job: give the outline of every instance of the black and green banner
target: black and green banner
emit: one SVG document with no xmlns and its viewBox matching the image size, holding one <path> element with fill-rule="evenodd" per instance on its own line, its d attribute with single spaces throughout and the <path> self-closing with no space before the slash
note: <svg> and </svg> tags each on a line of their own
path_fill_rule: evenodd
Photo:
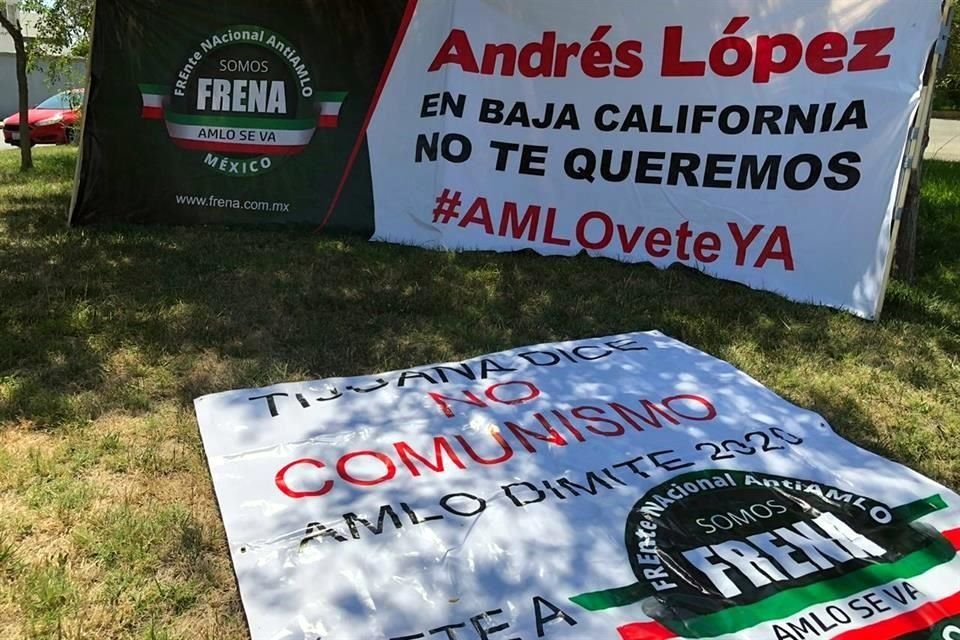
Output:
<svg viewBox="0 0 960 640">
<path fill-rule="evenodd" d="M 215 5 L 195 0 L 97 0 L 85 124 L 76 195 L 71 213 L 71 223 L 114 222 L 180 224 L 328 224 L 330 228 L 369 233 L 373 230 L 373 204 L 366 148 L 360 136 L 404 14 L 405 0 L 240 0 Z M 350 183 L 344 180 L 348 163 L 355 166 Z M 336 196 L 340 205 L 335 213 L 331 206 Z"/>
<path fill-rule="evenodd" d="M 942 497 L 935 495 L 894 508 L 842 488 L 794 478 L 738 471 L 710 470 L 685 474 L 649 491 L 634 505 L 625 527 L 625 542 L 636 583 L 576 596 L 571 599 L 586 610 L 597 612 L 638 605 L 655 622 L 624 626 L 620 631 L 624 640 L 667 640 L 671 638 L 709 638 L 736 634 L 831 603 L 852 598 L 852 611 L 862 604 L 854 596 L 867 590 L 884 588 L 905 604 L 916 590 L 909 581 L 956 559 L 956 538 L 915 522 L 948 507 Z M 794 640 L 818 629 L 824 634 L 852 620 L 814 616 L 786 625 L 772 624 L 771 631 L 778 640 Z M 703 574 L 708 579 L 689 579 Z"/>
</svg>

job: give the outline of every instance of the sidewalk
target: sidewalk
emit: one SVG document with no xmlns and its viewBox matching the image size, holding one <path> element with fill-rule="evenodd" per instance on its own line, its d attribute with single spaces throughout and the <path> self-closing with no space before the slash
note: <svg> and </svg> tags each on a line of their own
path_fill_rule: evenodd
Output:
<svg viewBox="0 0 960 640">
<path fill-rule="evenodd" d="M 945 120 L 935 119 L 931 121 L 930 134 L 930 141 L 925 153 L 925 159 L 932 160 L 960 161 L 960 120 Z"/>
</svg>

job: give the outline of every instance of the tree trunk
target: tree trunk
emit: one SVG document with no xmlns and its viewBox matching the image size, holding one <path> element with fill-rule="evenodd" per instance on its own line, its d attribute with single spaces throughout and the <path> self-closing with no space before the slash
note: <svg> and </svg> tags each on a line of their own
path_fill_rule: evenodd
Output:
<svg viewBox="0 0 960 640">
<path fill-rule="evenodd" d="M 912 284 L 916 277 L 916 263 L 918 224 L 920 211 L 922 176 L 922 163 L 911 175 L 906 202 L 902 214 L 900 232 L 898 238 L 896 250 L 895 273 L 899 279 Z"/>
<path fill-rule="evenodd" d="M 22 36 L 16 46 L 17 52 L 17 76 L 19 95 L 20 142 L 21 158 L 21 171 L 27 171 L 33 168 L 31 136 L 29 124 L 29 95 L 26 54 Z M 19 40 L 15 36 L 15 41 Z"/>
<path fill-rule="evenodd" d="M 21 164 L 21 171 L 27 171 L 33 168 L 30 130 L 29 125 L 29 94 L 27 70 L 27 55 L 24 37 L 19 24 L 14 24 L 0 11 L 0 23 L 10 34 L 14 42 L 16 57 L 16 69 L 19 99 L 19 113 Z"/>
</svg>

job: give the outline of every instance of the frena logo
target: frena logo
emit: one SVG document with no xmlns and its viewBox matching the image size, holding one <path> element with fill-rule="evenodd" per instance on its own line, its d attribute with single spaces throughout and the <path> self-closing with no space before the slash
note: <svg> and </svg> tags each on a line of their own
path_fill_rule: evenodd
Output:
<svg viewBox="0 0 960 640">
<path fill-rule="evenodd" d="M 909 580 L 954 560 L 960 538 L 955 531 L 944 534 L 914 521 L 948 506 L 938 495 L 894 508 L 875 500 L 821 483 L 765 474 L 712 469 L 680 476 L 647 492 L 635 505 L 628 516 L 624 539 L 630 568 L 637 581 L 630 585 L 576 596 L 571 600 L 591 612 L 633 606 L 654 622 L 639 622 L 619 629 L 623 639 L 704 638 L 738 633 L 771 620 L 782 619 L 871 588 Z M 806 621 L 813 627 L 820 621 Z"/>
<path fill-rule="evenodd" d="M 262 27 L 239 25 L 226 28 L 201 42 L 178 70 L 172 86 L 141 84 L 144 119 L 163 120 L 171 140 L 180 148 L 203 153 L 203 163 L 211 169 L 230 176 L 254 177 L 274 168 L 279 159 L 301 153 L 310 143 L 317 129 L 336 128 L 346 93 L 317 91 L 313 71 L 301 52 L 282 36 Z"/>
</svg>

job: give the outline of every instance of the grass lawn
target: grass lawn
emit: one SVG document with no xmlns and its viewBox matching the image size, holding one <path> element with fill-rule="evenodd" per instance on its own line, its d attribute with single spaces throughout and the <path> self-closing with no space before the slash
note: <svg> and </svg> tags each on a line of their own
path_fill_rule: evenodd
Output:
<svg viewBox="0 0 960 640">
<path fill-rule="evenodd" d="M 69 148 L 38 151 L 36 172 L 26 178 L 17 173 L 18 154 L 0 154 L 0 639 L 235 639 L 247 637 L 239 599 L 190 401 L 198 395 L 235 388 L 328 376 L 360 374 L 456 359 L 531 343 L 655 328 L 730 361 L 792 401 L 821 412 L 844 436 L 960 489 L 960 255 L 960 164 L 928 163 L 917 286 L 894 283 L 883 324 L 870 324 L 841 313 L 792 303 L 678 268 L 665 272 L 603 260 L 439 253 L 292 232 L 210 229 L 124 228 L 69 230 L 64 225 L 75 155 Z"/>
</svg>

